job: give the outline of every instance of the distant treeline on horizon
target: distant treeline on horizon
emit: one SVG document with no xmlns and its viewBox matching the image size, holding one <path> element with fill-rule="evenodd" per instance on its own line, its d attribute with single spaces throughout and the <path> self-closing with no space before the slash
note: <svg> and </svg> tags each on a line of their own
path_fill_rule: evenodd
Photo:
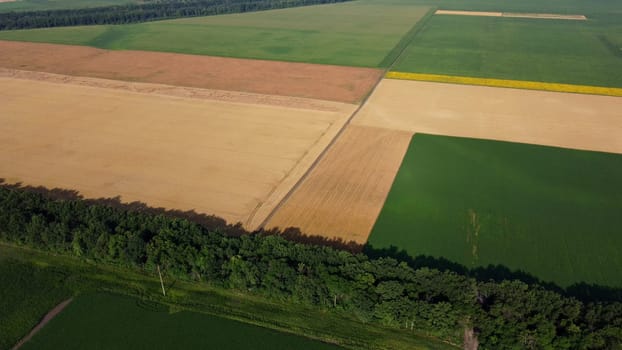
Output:
<svg viewBox="0 0 622 350">
<path fill-rule="evenodd" d="M 87 8 L 50 10 L 20 11 L 0 13 L 0 30 L 7 30 L 41 28 L 68 26 L 117 24 L 126 24 L 165 19 L 239 13 L 322 4 L 345 2 L 350 0 L 183 0 L 177 1 L 165 0 L 136 4 L 116 5 L 110 6 Z"/>
</svg>

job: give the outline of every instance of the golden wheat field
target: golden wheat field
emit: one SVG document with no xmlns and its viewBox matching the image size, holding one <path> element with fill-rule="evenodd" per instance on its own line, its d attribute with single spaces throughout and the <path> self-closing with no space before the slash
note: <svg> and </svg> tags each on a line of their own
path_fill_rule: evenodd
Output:
<svg viewBox="0 0 622 350">
<path fill-rule="evenodd" d="M 277 227 L 281 228 L 296 227 L 307 235 L 316 235 L 364 244 L 381 210 L 410 141 L 412 134 L 408 132 L 369 127 L 349 125 L 316 166 L 268 222 L 266 227 L 271 228 Z"/>
<path fill-rule="evenodd" d="M 622 98 L 617 97 L 488 87 L 405 80 L 384 79 L 352 122 L 357 125 L 374 126 L 420 133 L 488 139 L 562 147 L 567 148 L 622 153 L 622 119 L 619 114 L 622 109 Z"/>
<path fill-rule="evenodd" d="M 312 163 L 339 130 L 355 106 L 342 103 L 339 112 L 254 104 L 237 103 L 140 93 L 105 88 L 0 77 L 0 145 L 0 171 L 6 182 L 76 190 L 88 198 L 120 196 L 123 202 L 140 201 L 152 206 L 188 210 L 218 215 L 233 223 L 242 221 L 249 230 L 262 221 Z"/>
</svg>

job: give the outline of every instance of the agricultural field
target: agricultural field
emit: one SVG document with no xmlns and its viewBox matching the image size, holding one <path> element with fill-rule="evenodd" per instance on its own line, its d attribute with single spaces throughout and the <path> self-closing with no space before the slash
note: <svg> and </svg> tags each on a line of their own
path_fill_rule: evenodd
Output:
<svg viewBox="0 0 622 350">
<path fill-rule="evenodd" d="M 506 142 L 415 134 L 386 202 L 370 236 L 369 243 L 376 248 L 395 246 L 414 256 L 423 254 L 435 257 L 443 257 L 470 267 L 502 264 L 513 270 L 518 269 L 565 287 L 580 281 L 618 287 L 620 283 L 622 236 L 618 233 L 622 220 L 619 214 L 622 201 L 622 155 L 617 154 L 581 151 Z"/>
<path fill-rule="evenodd" d="M 19 11 L 42 10 L 67 9 L 81 8 L 105 6 L 145 2 L 140 0 L 0 0 L 0 12 Z"/>
<path fill-rule="evenodd" d="M 412 134 L 408 132 L 361 126 L 349 125 L 318 163 L 280 208 L 278 208 L 264 227 L 271 228 L 280 228 L 297 227 L 306 235 L 318 235 L 364 244 L 382 207 L 409 143 Z"/>
<path fill-rule="evenodd" d="M 357 103 L 365 97 L 383 73 L 377 69 L 256 60 L 226 58 L 141 51 L 112 51 L 79 46 L 18 42 L 0 41 L 0 68 L 44 72 L 66 75 L 101 78 L 134 82 L 153 83 L 182 87 L 188 87 L 308 98 L 351 103 Z"/>
<path fill-rule="evenodd" d="M 136 84 L 128 90 L 46 82 L 46 81 L 0 77 L 0 144 L 5 145 L 0 153 L 0 172 L 7 182 L 78 190 L 87 198 L 120 197 L 124 202 L 140 201 L 152 206 L 188 210 L 219 215 L 232 223 L 241 222 L 251 229 L 265 218 L 333 138 L 353 110 L 354 105 L 318 101 L 314 103 L 334 110 L 320 110 L 304 105 L 277 106 L 260 104 L 262 96 L 231 102 L 135 92 Z"/>
<path fill-rule="evenodd" d="M 621 99 L 617 97 L 499 88 L 401 80 L 385 79 L 379 84 L 374 93 L 353 120 L 353 124 L 432 134 L 490 139 L 587 150 L 622 153 L 622 121 L 620 117 Z"/>
<path fill-rule="evenodd" d="M 42 267 L 32 264 L 27 264 L 6 258 L 0 253 L 0 282 L 3 287 L 0 291 L 0 339 L 0 349 L 9 349 L 14 345 L 52 308 L 72 295 L 71 291 L 64 287 L 65 275 L 59 269 Z"/>
<path fill-rule="evenodd" d="M 108 294 L 91 294 L 78 297 L 73 301 L 45 327 L 21 348 L 25 349 L 87 349 L 97 343 L 97 348 L 131 349 L 143 348 L 156 349 L 186 348 L 247 349 L 307 349 L 312 350 L 339 349 L 339 347 L 284 333 L 274 331 L 218 317 L 187 311 L 171 311 L 164 305 L 142 302 L 136 299 Z"/>
<path fill-rule="evenodd" d="M 429 11 L 429 7 L 396 2 L 387 2 L 375 0 L 365 0 L 344 3 L 239 14 L 179 19 L 127 25 L 68 27 L 0 32 L 0 39 L 90 46 L 109 49 L 160 51 L 194 54 L 301 62 L 370 67 L 378 67 L 407 32 Z"/>
<path fill-rule="evenodd" d="M 622 35 L 622 24 L 619 20 L 619 14 L 599 14 L 584 21 L 465 16 L 447 15 L 433 15 L 424 28 L 414 39 L 393 67 L 393 71 L 519 80 L 613 87 L 622 87 Z"/>
</svg>

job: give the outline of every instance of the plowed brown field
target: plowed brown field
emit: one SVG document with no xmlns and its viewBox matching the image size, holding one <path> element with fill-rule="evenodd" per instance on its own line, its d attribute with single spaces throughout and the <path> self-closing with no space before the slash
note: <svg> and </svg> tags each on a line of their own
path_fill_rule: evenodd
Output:
<svg viewBox="0 0 622 350">
<path fill-rule="evenodd" d="M 615 97 L 512 89 L 400 80 L 384 79 L 352 122 L 357 125 L 373 126 L 421 133 L 500 140 L 586 150 L 622 153 L 622 117 L 622 98 Z"/>
<path fill-rule="evenodd" d="M 308 168 L 341 128 L 356 106 L 343 104 L 341 111 L 331 112 L 298 108 L 205 100 L 139 93 L 113 89 L 0 77 L 0 177 L 10 183 L 21 182 L 27 185 L 75 189 L 88 198 L 120 196 L 123 202 L 140 201 L 152 206 L 214 214 L 233 222 L 241 222 L 251 230 L 266 217 Z"/>
<path fill-rule="evenodd" d="M 78 46 L 0 41 L 0 67 L 23 70 L 37 71 L 76 76 L 81 76 L 212 89 L 249 92 L 264 94 L 301 97 L 351 103 L 360 101 L 365 97 L 382 74 L 379 69 L 344 67 L 337 66 L 228 58 L 140 51 L 114 51 Z"/>
<path fill-rule="evenodd" d="M 412 133 L 378 128 L 349 125 L 325 155 L 268 221 L 266 228 L 281 228 L 296 227 L 308 235 L 316 235 L 364 244 L 383 205 L 410 141 Z"/>
</svg>

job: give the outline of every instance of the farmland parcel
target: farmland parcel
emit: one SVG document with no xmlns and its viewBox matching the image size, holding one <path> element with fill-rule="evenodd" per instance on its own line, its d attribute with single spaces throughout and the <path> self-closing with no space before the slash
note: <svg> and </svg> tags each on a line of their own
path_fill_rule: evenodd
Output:
<svg viewBox="0 0 622 350">
<path fill-rule="evenodd" d="M 504 142 L 415 134 L 386 202 L 370 236 L 370 244 L 377 249 L 395 246 L 415 256 L 421 254 L 448 259 L 472 267 L 501 264 L 513 270 L 519 269 L 546 281 L 552 281 L 564 287 L 580 282 L 620 287 L 622 237 L 619 228 L 622 224 L 622 155 L 617 154 L 581 151 Z"/>
<path fill-rule="evenodd" d="M 380 84 L 361 111 L 353 121 L 354 124 L 433 134 L 491 139 L 606 152 L 622 153 L 622 119 L 619 114 L 622 107 L 622 98 L 618 97 L 573 94 L 486 87 L 385 79 Z"/>
<path fill-rule="evenodd" d="M 392 70 L 396 71 L 489 78 L 493 78 L 615 87 L 622 87 L 622 50 L 622 25 L 617 14 L 600 14 L 585 21 L 523 19 L 500 17 L 479 17 L 435 15 L 427 22 L 424 30 L 419 33 Z"/>
<path fill-rule="evenodd" d="M 325 102 L 338 110 L 331 111 L 172 97 L 162 95 L 137 93 L 119 90 L 0 77 L 0 142 L 3 146 L 0 156 L 0 172 L 7 182 L 22 182 L 29 185 L 75 189 L 90 198 L 121 196 L 122 201 L 141 201 L 150 205 L 219 215 L 231 222 L 241 222 L 251 229 L 266 216 L 304 172 L 340 128 L 355 106 Z"/>
<path fill-rule="evenodd" d="M 251 13 L 153 22 L 131 25 L 72 27 L 0 32 L 0 39 L 82 45 L 111 49 L 123 49 L 161 51 L 195 54 L 357 66 L 377 67 L 400 40 L 428 11 L 428 7 L 370 1 L 353 2 Z"/>
<path fill-rule="evenodd" d="M 365 68 L 339 67 L 335 66 L 227 58 L 139 51 L 111 51 L 79 46 L 0 41 L 0 67 L 14 69 L 139 82 L 256 93 L 274 95 L 291 96 L 347 102 L 358 102 L 365 96 L 380 76 L 381 70 Z"/>
<path fill-rule="evenodd" d="M 146 303 L 134 298 L 104 294 L 79 296 L 70 305 L 35 336 L 23 349 L 79 349 L 90 348 L 95 344 L 100 348 L 129 349 L 143 348 L 158 349 L 183 348 L 248 349 L 301 349 L 318 350 L 339 349 L 339 347 L 222 318 L 192 312 L 182 311 L 170 313 L 167 306 L 151 303 Z"/>
<path fill-rule="evenodd" d="M 408 145 L 412 133 L 379 128 L 349 125 L 317 165 L 267 223 L 268 228 L 277 227 L 284 228 L 293 227 L 300 228 L 303 233 L 311 235 L 319 235 L 364 244 L 382 207 Z"/>
</svg>

